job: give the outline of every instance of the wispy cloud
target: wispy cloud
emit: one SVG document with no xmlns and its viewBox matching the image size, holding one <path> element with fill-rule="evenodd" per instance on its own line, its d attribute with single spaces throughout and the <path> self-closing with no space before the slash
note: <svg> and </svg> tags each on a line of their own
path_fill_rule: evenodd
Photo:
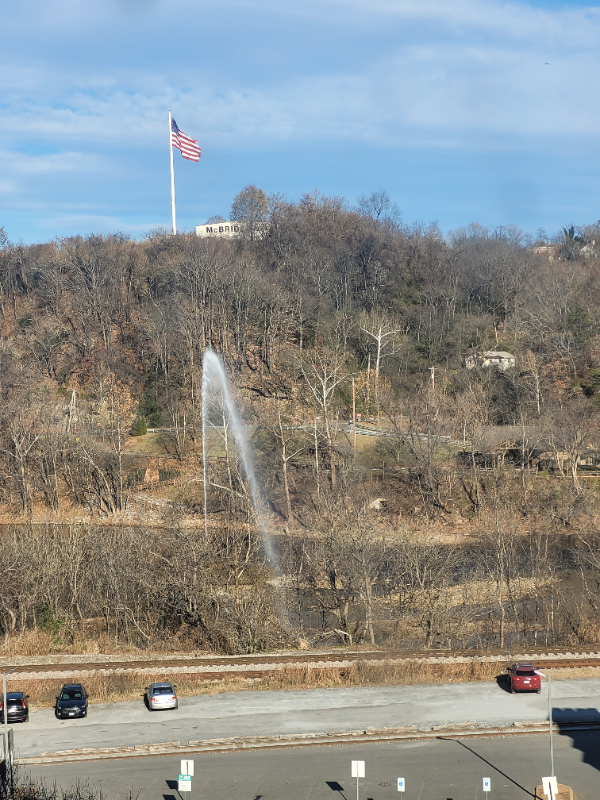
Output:
<svg viewBox="0 0 600 800">
<path fill-rule="evenodd" d="M 66 77 L 55 97 L 30 93 L 26 101 L 15 99 L 4 117 L 0 140 L 4 147 L 26 147 L 28 143 L 52 143 L 61 149 L 80 142 L 88 150 L 109 142 L 136 148 L 159 147 L 166 134 L 166 111 L 170 106 L 184 128 L 206 140 L 234 142 L 243 148 L 259 137 L 263 142 L 352 137 L 365 141 L 402 144 L 424 134 L 434 138 L 460 134 L 573 139 L 597 136 L 600 131 L 600 118 L 596 111 L 599 90 L 595 76 L 600 73 L 600 52 L 548 55 L 535 49 L 521 51 L 502 46 L 465 46 L 449 41 L 439 46 L 407 46 L 374 61 L 368 69 L 356 74 L 349 71 L 303 78 L 295 75 L 284 76 L 267 87 L 240 86 L 204 87 L 185 93 L 156 75 L 128 75 L 130 89 L 114 86 L 100 87 L 92 78 L 89 88 L 69 85 Z"/>
<path fill-rule="evenodd" d="M 0 173 L 13 179 L 24 177 L 28 178 L 61 173 L 73 173 L 79 175 L 88 171 L 94 171 L 102 166 L 103 157 L 90 157 L 84 153 L 72 152 L 65 152 L 40 155 L 32 155 L 4 150 L 0 150 Z"/>
<path fill-rule="evenodd" d="M 150 221 L 134 223 L 128 220 L 112 215 L 70 213 L 59 215 L 52 215 L 43 218 L 40 223 L 40 227 L 50 230 L 56 230 L 67 229 L 80 232 L 90 232 L 110 230 L 123 232 L 134 236 L 146 233 L 163 225 L 165 220 L 158 222 Z"/>
<path fill-rule="evenodd" d="M 249 10 L 294 18 L 305 18 L 322 23 L 333 22 L 340 28 L 358 25 L 364 32 L 374 27 L 417 23 L 428 26 L 427 35 L 436 29 L 443 30 L 448 34 L 481 32 L 490 32 L 496 37 L 506 37 L 522 40 L 532 36 L 548 40 L 550 45 L 560 43 L 564 46 L 587 46 L 594 42 L 600 20 L 600 6 L 587 3 L 569 7 L 547 8 L 536 7 L 526 2 L 495 0 L 459 0 L 452 2 L 445 0 L 306 0 L 294 3 L 282 3 L 278 0 L 221 0 L 220 7 L 241 10 Z M 197 6 L 197 0 L 159 0 L 160 4 L 175 11 L 178 6 L 192 13 Z"/>
<path fill-rule="evenodd" d="M 307 76 L 301 65 L 265 76 L 264 81 L 244 83 L 243 70 L 235 81 L 212 74 L 200 60 L 196 69 L 186 70 L 189 88 L 180 91 L 180 71 L 171 65 L 169 48 L 157 57 L 165 70 L 130 66 L 126 62 L 90 64 L 77 71 L 59 61 L 22 65 L 8 55 L 0 70 L 0 89 L 5 105 L 0 142 L 9 147 L 25 142 L 54 142 L 58 147 L 84 141 L 87 147 L 123 140 L 123 131 L 134 132 L 140 147 L 157 145 L 163 135 L 165 108 L 182 108 L 204 134 L 242 143 L 256 137 L 286 142 L 308 137 L 356 137 L 361 140 L 404 143 L 414 136 L 465 133 L 475 135 L 485 132 L 527 137 L 596 136 L 600 122 L 595 110 L 598 92 L 596 77 L 600 71 L 600 8 L 545 10 L 518 3 L 503 3 L 496 0 L 402 0 L 309 0 L 301 4 L 281 4 L 272 0 L 252 0 L 253 13 L 302 14 L 320 18 L 334 16 L 342 27 L 360 19 L 383 35 L 387 24 L 397 25 L 398 37 L 370 50 L 357 71 L 351 55 L 340 50 L 335 72 L 329 64 Z M 175 14 L 187 8 L 191 20 L 200 20 L 197 0 L 157 0 L 151 3 L 134 0 L 129 10 Z M 76 0 L 55 0 L 50 4 L 59 19 L 69 16 L 73 24 L 87 25 L 86 4 Z M 223 6 L 239 11 L 251 6 L 243 0 L 223 0 Z M 103 12 L 89 11 L 89 15 L 106 14 L 121 6 L 108 3 Z M 416 22 L 427 28 L 402 28 Z"/>
</svg>

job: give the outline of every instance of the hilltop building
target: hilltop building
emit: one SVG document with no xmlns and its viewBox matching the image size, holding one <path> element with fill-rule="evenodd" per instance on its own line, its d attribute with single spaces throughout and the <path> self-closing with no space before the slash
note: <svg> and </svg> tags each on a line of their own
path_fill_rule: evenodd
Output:
<svg viewBox="0 0 600 800">
<path fill-rule="evenodd" d="M 236 221 L 221 221 L 202 224 L 196 226 L 196 235 L 200 237 L 219 237 L 234 238 L 241 235 L 243 224 Z"/>
</svg>

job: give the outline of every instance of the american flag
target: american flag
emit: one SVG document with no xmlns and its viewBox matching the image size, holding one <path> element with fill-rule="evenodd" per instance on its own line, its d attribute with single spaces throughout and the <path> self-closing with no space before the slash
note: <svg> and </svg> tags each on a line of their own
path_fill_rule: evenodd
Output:
<svg viewBox="0 0 600 800">
<path fill-rule="evenodd" d="M 175 120 L 172 117 L 171 124 L 171 138 L 172 146 L 180 150 L 182 157 L 198 162 L 201 155 L 201 150 L 198 144 L 197 140 L 192 139 L 183 133 L 178 127 Z"/>
</svg>

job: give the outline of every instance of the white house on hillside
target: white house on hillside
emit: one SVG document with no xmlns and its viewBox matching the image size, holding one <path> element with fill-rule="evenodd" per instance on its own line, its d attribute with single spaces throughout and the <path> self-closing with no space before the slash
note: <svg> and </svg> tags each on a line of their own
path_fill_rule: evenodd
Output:
<svg viewBox="0 0 600 800">
<path fill-rule="evenodd" d="M 489 351 L 482 353 L 477 353 L 467 356 L 465 360 L 465 365 L 467 369 L 494 367 L 505 370 L 516 366 L 516 358 L 511 354 L 505 351 Z"/>
</svg>

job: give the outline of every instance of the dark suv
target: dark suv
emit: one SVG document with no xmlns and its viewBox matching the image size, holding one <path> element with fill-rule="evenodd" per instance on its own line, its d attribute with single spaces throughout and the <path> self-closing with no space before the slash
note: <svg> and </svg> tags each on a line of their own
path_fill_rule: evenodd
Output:
<svg viewBox="0 0 600 800">
<path fill-rule="evenodd" d="M 88 695 L 82 684 L 67 684 L 62 687 L 60 694 L 56 699 L 55 714 L 57 718 L 86 717 L 88 705 Z"/>
<path fill-rule="evenodd" d="M 13 722 L 18 721 L 27 722 L 29 718 L 28 696 L 21 692 L 8 692 L 6 696 L 7 698 L 7 722 Z M 3 698 L 0 692 L 0 723 L 4 720 Z"/>
</svg>

